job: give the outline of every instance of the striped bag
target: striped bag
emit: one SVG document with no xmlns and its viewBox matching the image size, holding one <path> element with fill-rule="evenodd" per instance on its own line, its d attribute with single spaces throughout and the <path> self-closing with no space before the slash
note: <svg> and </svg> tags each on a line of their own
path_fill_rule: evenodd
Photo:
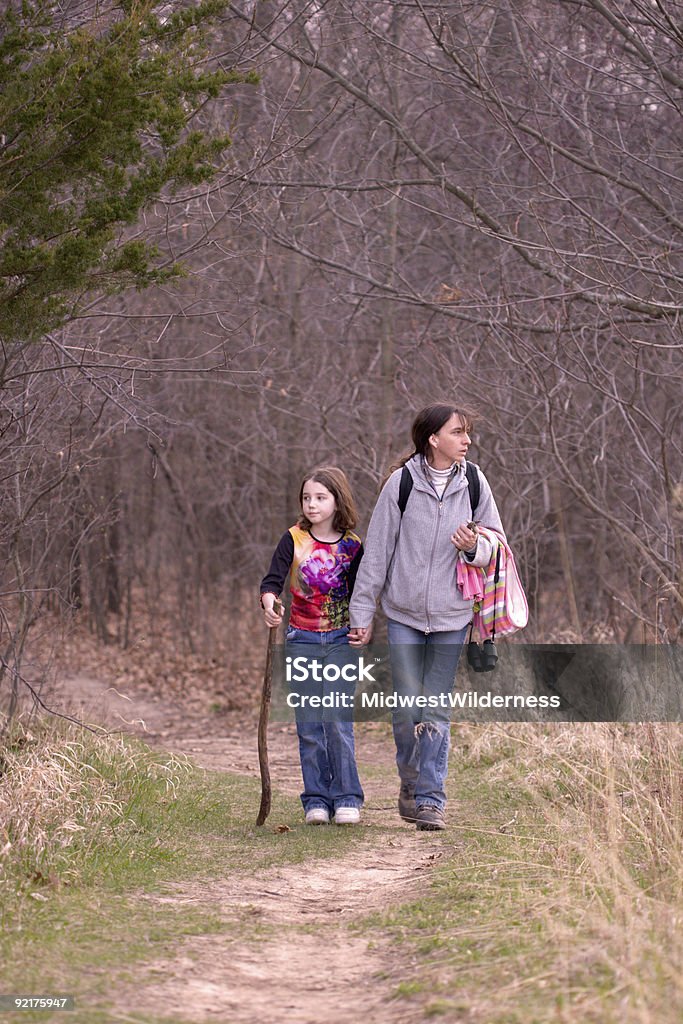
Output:
<svg viewBox="0 0 683 1024">
<path fill-rule="evenodd" d="M 473 567 L 463 556 L 457 559 L 457 583 L 464 597 L 474 601 L 473 628 L 478 634 L 478 639 L 482 641 L 511 634 L 525 627 L 528 621 L 528 603 L 517 570 L 513 554 L 503 535 L 492 529 L 479 527 L 479 532 L 491 542 L 493 550 L 492 557 L 487 567 Z"/>
</svg>

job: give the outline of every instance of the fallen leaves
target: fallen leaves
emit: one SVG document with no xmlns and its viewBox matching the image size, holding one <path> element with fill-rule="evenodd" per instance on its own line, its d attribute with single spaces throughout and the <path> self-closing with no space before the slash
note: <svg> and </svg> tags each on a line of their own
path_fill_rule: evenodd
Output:
<svg viewBox="0 0 683 1024">
<path fill-rule="evenodd" d="M 181 704 L 184 712 L 214 718 L 226 713 L 251 709 L 257 701 L 263 665 L 265 639 L 260 609 L 241 613 L 239 629 L 225 628 L 235 619 L 234 610 L 213 600 L 201 623 L 179 625 L 179 612 L 170 599 L 150 605 L 141 592 L 134 595 L 131 619 L 135 634 L 126 650 L 116 639 L 121 630 L 121 621 L 115 614 L 109 617 L 108 630 L 113 642 L 105 645 L 89 630 L 86 615 L 77 616 L 69 633 L 60 643 L 59 674 L 68 677 L 77 673 L 91 676 L 109 684 L 118 696 L 129 699 L 129 694 L 151 696 L 162 701 Z"/>
</svg>

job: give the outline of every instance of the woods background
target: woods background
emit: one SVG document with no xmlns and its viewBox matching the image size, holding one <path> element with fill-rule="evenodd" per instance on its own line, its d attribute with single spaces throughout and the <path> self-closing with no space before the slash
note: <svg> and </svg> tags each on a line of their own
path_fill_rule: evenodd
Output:
<svg viewBox="0 0 683 1024">
<path fill-rule="evenodd" d="M 215 5 L 193 67 L 220 77 L 220 87 L 184 105 L 187 129 L 232 142 L 201 154 L 212 173 L 165 181 L 132 220 L 110 215 L 117 232 L 99 246 L 112 278 L 58 279 L 53 291 L 68 300 L 42 324 L 56 270 L 42 258 L 83 228 L 58 222 L 57 212 L 82 200 L 78 179 L 49 184 L 41 260 L 23 268 L 5 258 L 0 266 L 0 539 L 2 578 L 0 698 L 11 705 L 24 680 L 40 690 L 63 632 L 86 624 L 100 643 L 131 652 L 142 628 L 163 620 L 176 650 L 217 662 L 227 687 L 248 662 L 258 624 L 256 588 L 278 536 L 294 520 L 300 475 L 318 462 L 340 463 L 352 482 L 365 525 L 391 459 L 407 448 L 413 411 L 439 397 L 462 403 L 479 413 L 472 456 L 490 479 L 531 600 L 529 640 L 677 642 L 683 613 L 683 476 L 681 408 L 683 26 L 677 4 L 652 0 L 497 0 L 493 2 L 238 2 Z M 103 39 L 120 18 L 152 4 L 44 3 L 61 38 Z M 31 137 L 25 124 L 0 138 L 0 237 L 5 255 L 13 236 L 11 205 L 30 175 L 16 175 Z M 111 256 L 139 240 L 158 247 L 145 282 Z M 167 140 L 141 128 L 142 150 L 127 162 L 134 168 Z M 178 4 L 154 7 L 165 25 Z M 164 269 L 180 263 L 185 276 L 165 278 Z M 2 100 L 3 122 L 16 114 Z"/>
</svg>

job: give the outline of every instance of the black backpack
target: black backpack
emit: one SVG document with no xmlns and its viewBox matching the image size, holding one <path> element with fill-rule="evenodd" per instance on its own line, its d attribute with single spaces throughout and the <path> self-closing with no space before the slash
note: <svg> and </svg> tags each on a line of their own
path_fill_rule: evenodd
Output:
<svg viewBox="0 0 683 1024">
<path fill-rule="evenodd" d="M 475 512 L 479 504 L 481 487 L 477 467 L 471 463 L 466 463 L 466 472 L 472 515 L 472 519 L 474 519 Z M 398 505 L 402 519 L 406 507 L 409 496 L 413 486 L 413 477 L 405 464 L 402 469 L 398 500 Z"/>
</svg>

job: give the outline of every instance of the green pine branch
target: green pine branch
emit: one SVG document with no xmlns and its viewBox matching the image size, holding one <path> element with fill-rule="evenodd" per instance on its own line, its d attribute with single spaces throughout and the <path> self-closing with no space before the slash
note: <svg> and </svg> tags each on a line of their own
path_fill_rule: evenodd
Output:
<svg viewBox="0 0 683 1024">
<path fill-rule="evenodd" d="M 195 114 L 229 84 L 257 80 L 230 70 L 205 70 L 206 33 L 228 6 L 227 0 L 211 0 L 177 11 L 162 23 L 149 2 L 121 2 L 106 21 L 65 33 L 54 28 L 50 2 L 23 2 L 21 12 L 10 11 L 0 21 L 0 337 L 6 343 L 35 339 L 63 324 L 73 312 L 74 298 L 94 289 L 114 292 L 131 286 L 142 288 L 183 272 L 179 267 L 161 269 L 161 257 L 154 245 L 122 239 L 122 229 L 136 222 L 142 210 L 161 193 L 210 179 L 222 162 L 231 138 L 188 128 Z"/>
</svg>

